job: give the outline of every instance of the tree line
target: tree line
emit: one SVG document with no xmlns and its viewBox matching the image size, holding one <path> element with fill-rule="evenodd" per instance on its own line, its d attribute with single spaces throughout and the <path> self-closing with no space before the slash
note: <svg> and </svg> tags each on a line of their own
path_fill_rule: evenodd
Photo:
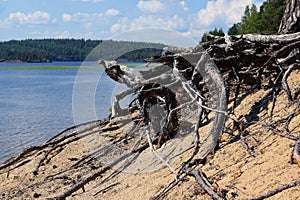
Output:
<svg viewBox="0 0 300 200">
<path fill-rule="evenodd" d="M 259 8 L 253 3 L 250 7 L 248 4 L 245 8 L 244 13 L 241 19 L 241 22 L 235 23 L 230 27 L 227 33 L 229 35 L 237 35 L 254 33 L 261 34 L 273 34 L 277 33 L 285 10 L 286 4 L 285 0 L 266 0 Z M 214 30 L 204 34 L 201 41 L 202 42 L 208 41 L 207 36 L 209 34 L 217 36 L 223 36 L 225 35 L 222 29 L 215 28 Z"/>
<path fill-rule="evenodd" d="M 92 51 L 96 55 L 92 58 L 96 59 L 102 56 L 106 59 L 115 59 L 122 56 L 122 60 L 131 61 L 140 61 L 155 54 L 159 54 L 164 46 L 163 44 L 159 44 L 142 42 L 132 42 L 120 41 L 106 40 L 62 39 L 28 39 L 24 40 L 13 40 L 0 42 L 0 61 L 8 61 L 31 62 L 41 62 L 64 61 L 84 61 Z M 124 52 L 129 52 L 138 49 L 138 54 L 128 53 L 124 57 Z M 93 50 L 98 47 L 97 51 Z"/>
</svg>

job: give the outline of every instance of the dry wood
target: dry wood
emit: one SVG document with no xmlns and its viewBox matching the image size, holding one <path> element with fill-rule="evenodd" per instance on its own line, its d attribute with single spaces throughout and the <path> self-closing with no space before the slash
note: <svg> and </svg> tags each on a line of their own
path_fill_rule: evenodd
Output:
<svg viewBox="0 0 300 200">
<path fill-rule="evenodd" d="M 98 120 L 94 121 L 85 123 L 79 126 L 89 125 L 89 124 L 97 122 L 96 125 L 90 126 L 89 126 L 78 131 L 72 132 L 54 141 L 50 140 L 44 144 L 42 145 L 30 147 L 21 152 L 19 155 L 0 165 L 0 170 L 8 167 L 12 165 L 21 160 L 22 160 L 38 151 L 44 150 L 45 149 L 49 147 L 56 148 L 60 147 L 78 140 L 83 137 L 87 136 L 94 133 L 95 132 L 87 133 L 88 131 L 93 129 L 101 124 L 105 124 L 107 122 Z M 70 130 L 74 128 L 72 127 L 71 127 L 66 129 L 66 130 Z M 44 159 L 41 160 L 45 160 L 48 154 L 47 153 Z M 59 135 L 63 132 L 65 132 L 66 131 L 62 131 Z M 80 137 L 80 134 L 84 134 L 82 135 Z M 63 141 L 68 140 L 65 142 Z"/>
<path fill-rule="evenodd" d="M 297 66 L 297 64 L 293 64 L 291 65 L 290 65 L 284 74 L 284 75 L 282 79 L 282 84 L 285 91 L 287 95 L 288 99 L 290 102 L 293 101 L 293 98 L 291 93 L 290 90 L 289 86 L 287 82 L 287 77 L 289 76 L 291 72 L 296 66 L 300 67 L 299 63 Z"/>
<path fill-rule="evenodd" d="M 46 141 L 46 143 L 50 143 L 51 141 L 64 134 L 71 130 L 76 129 L 80 129 L 78 128 L 84 127 L 91 124 L 100 123 L 99 125 L 104 125 L 110 121 L 107 120 L 96 120 L 92 121 L 86 122 L 79 124 L 69 127 L 58 133 Z"/>
<path fill-rule="evenodd" d="M 242 131 L 240 134 L 240 137 L 242 145 L 245 149 L 252 157 L 256 157 L 256 155 L 254 151 L 250 148 L 249 147 L 248 143 L 247 143 L 244 135 L 246 131 Z"/>
<path fill-rule="evenodd" d="M 203 173 L 200 169 L 196 170 L 197 169 L 187 169 L 186 172 L 189 175 L 195 176 L 194 177 L 196 181 L 202 189 L 203 189 L 213 198 L 211 199 L 218 200 L 223 200 L 225 199 L 220 196 L 214 191 L 213 192 L 212 186 L 207 179 Z"/>
<path fill-rule="evenodd" d="M 84 188 L 84 184 L 85 185 L 91 181 L 95 180 L 96 178 L 100 176 L 108 170 L 111 168 L 108 166 L 105 167 L 101 168 L 97 170 L 97 171 L 86 178 L 84 180 L 77 183 L 60 195 L 54 198 L 50 198 L 50 199 L 57 200 L 63 200 L 70 196 L 75 192 L 82 188 Z"/>
<path fill-rule="evenodd" d="M 145 73 L 119 65 L 115 62 L 101 61 L 105 66 L 106 73 L 115 81 L 126 84 L 129 88 L 114 98 L 113 117 L 135 112 L 139 114 L 132 129 L 135 131 L 139 128 L 146 128 L 147 143 L 142 143 L 142 139 L 138 140 L 131 150 L 105 167 L 98 168 L 96 172 L 90 172 L 81 180 L 74 184 L 55 199 L 64 199 L 80 189 L 87 190 L 83 187 L 112 168 L 116 164 L 133 155 L 138 155 L 148 148 L 179 178 L 177 182 L 173 181 L 166 190 L 159 194 L 156 198 L 161 198 L 188 174 L 195 177 L 198 184 L 214 199 L 224 199 L 213 190 L 211 184 L 200 170 L 192 169 L 191 166 L 198 166 L 208 155 L 213 153 L 223 130 L 227 116 L 228 99 L 233 99 L 232 112 L 239 104 L 240 99 L 248 95 L 256 89 L 264 88 L 272 90 L 265 98 L 273 102 L 270 115 L 272 117 L 275 102 L 280 90 L 284 89 L 291 104 L 295 104 L 297 99 L 297 93 L 292 91 L 287 81 L 293 70 L 299 69 L 299 63 L 300 33 L 282 35 L 255 35 L 251 34 L 236 36 L 215 37 L 213 40 L 193 48 L 183 48 L 169 47 L 158 57 L 147 59 L 148 63 L 160 61 L 162 65 Z M 44 151 L 33 172 L 37 174 L 40 166 L 51 158 L 50 153 L 82 138 L 90 135 L 108 131 L 113 131 L 128 124 L 129 120 L 125 120 L 119 124 L 106 127 L 108 120 L 102 121 L 98 120 L 73 126 L 62 131 L 50 139 L 44 144 L 26 149 L 16 157 L 0 165 L 0 170 L 5 168 L 9 172 L 13 166 L 19 162 L 19 166 L 27 162 L 26 158 L 40 151 Z M 193 127 L 188 134 L 195 134 L 194 151 L 192 156 L 184 163 L 178 174 L 166 161 L 157 155 L 154 145 L 159 148 L 178 134 L 180 123 L 180 111 L 193 106 L 195 117 Z M 245 127 L 239 131 L 242 144 L 252 157 L 256 153 L 248 146 L 245 129 L 254 124 L 260 125 L 278 135 L 297 141 L 292 155 L 294 160 L 298 163 L 299 151 L 299 138 L 290 134 L 288 127 L 293 118 L 299 114 L 299 109 L 288 115 L 265 124 L 260 123 L 251 119 L 244 123 Z M 86 154 L 75 163 L 65 170 L 46 178 L 48 180 L 69 171 L 82 168 L 98 157 L 103 155 L 103 150 L 106 146 Z M 291 187 L 298 185 L 300 181 L 296 181 L 252 199 L 261 199 L 269 197 Z M 128 109 L 121 109 L 119 102 L 125 97 L 132 94 L 136 96 L 135 100 Z M 200 138 L 199 128 L 214 118 L 212 126 L 205 138 Z M 162 109 L 162 116 L 156 121 L 150 117 L 150 108 L 154 105 Z M 150 134 L 155 127 L 157 121 L 161 122 L 158 134 L 151 138 Z M 111 144 L 121 143 L 133 135 L 128 134 L 116 139 Z M 176 95 L 182 90 L 188 101 L 181 101 Z M 285 126 L 283 133 L 277 129 L 278 124 Z M 101 192 L 115 185 L 111 185 L 98 192 Z M 178 90 L 172 90 L 172 86 Z M 203 139 L 201 144 L 199 139 Z"/>
<path fill-rule="evenodd" d="M 299 180 L 292 182 L 293 183 L 283 185 L 280 187 L 276 189 L 268 191 L 267 193 L 263 194 L 253 198 L 250 198 L 250 200 L 262 200 L 275 195 L 285 190 L 299 185 L 300 184 L 300 180 Z"/>
</svg>

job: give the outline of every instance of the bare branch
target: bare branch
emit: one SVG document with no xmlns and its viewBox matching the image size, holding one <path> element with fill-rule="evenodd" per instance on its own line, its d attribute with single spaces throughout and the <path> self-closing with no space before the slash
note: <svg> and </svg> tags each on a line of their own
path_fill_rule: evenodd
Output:
<svg viewBox="0 0 300 200">
<path fill-rule="evenodd" d="M 189 175 L 195 176 L 194 177 L 201 188 L 203 188 L 213 199 L 218 200 L 223 200 L 225 199 L 221 197 L 216 193 L 214 192 L 211 185 L 200 169 L 196 170 L 197 169 L 187 169 L 186 172 Z"/>
<path fill-rule="evenodd" d="M 285 190 L 299 185 L 300 184 L 300 180 L 296 180 L 298 181 L 295 181 L 289 184 L 286 184 L 276 189 L 268 191 L 268 192 L 262 195 L 256 196 L 258 197 L 251 198 L 248 200 L 262 200 L 269 197 L 273 196 Z"/>
</svg>

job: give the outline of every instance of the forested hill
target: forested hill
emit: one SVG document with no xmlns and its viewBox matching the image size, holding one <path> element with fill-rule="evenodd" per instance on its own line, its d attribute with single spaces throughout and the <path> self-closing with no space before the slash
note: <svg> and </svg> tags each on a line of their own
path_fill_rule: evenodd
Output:
<svg viewBox="0 0 300 200">
<path fill-rule="evenodd" d="M 107 60 L 120 58 L 127 61 L 140 61 L 148 57 L 158 54 L 160 54 L 164 45 L 160 44 L 141 42 L 128 42 L 124 41 L 102 40 L 67 39 L 27 39 L 25 40 L 15 40 L 0 42 L 0 61 L 9 61 L 32 62 L 40 62 L 63 61 L 82 61 L 86 59 L 94 60 L 98 58 L 108 59 Z"/>
<path fill-rule="evenodd" d="M 286 0 L 266 0 L 261 4 L 259 8 L 253 3 L 250 7 L 248 4 L 245 8 L 244 13 L 242 17 L 240 22 L 233 24 L 229 29 L 227 33 L 229 35 L 257 34 L 275 34 L 278 32 L 282 17 L 283 17 L 286 5 Z M 224 36 L 225 34 L 222 29 L 223 28 L 217 29 L 217 26 L 215 29 L 204 33 L 202 37 L 201 42 L 205 42 L 210 40 L 209 35 Z M 288 21 L 292 21 L 293 16 L 290 20 Z"/>
</svg>

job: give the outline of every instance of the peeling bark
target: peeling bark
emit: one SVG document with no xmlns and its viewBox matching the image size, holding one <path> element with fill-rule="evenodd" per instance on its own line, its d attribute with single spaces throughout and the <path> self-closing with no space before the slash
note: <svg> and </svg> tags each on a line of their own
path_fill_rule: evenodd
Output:
<svg viewBox="0 0 300 200">
<path fill-rule="evenodd" d="M 278 33 L 284 34 L 287 33 L 292 33 L 299 32 L 300 30 L 300 1 L 298 0 L 286 0 L 286 7 L 285 12 L 280 25 Z"/>
</svg>

